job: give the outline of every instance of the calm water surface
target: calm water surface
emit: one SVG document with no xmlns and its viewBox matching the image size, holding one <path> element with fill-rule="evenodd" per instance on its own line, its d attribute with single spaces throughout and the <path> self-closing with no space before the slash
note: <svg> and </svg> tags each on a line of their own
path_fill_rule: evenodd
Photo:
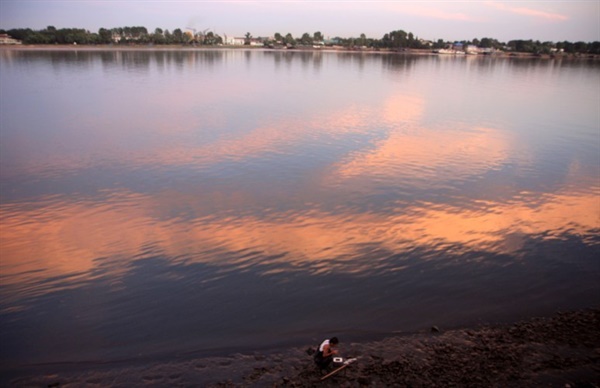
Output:
<svg viewBox="0 0 600 388">
<path fill-rule="evenodd" d="M 133 359 L 235 351 L 311 343 L 333 334 L 349 341 L 423 329 L 435 324 L 445 327 L 512 320 L 561 310 L 600 305 L 600 67 L 598 62 L 495 58 L 227 50 L 211 51 L 4 51 L 0 51 L 0 228 L 0 370 L 35 363 Z"/>
</svg>

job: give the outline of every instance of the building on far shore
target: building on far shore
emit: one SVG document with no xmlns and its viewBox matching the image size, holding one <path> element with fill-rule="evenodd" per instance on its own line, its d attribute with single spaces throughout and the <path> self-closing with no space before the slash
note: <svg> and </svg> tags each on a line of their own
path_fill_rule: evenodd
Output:
<svg viewBox="0 0 600 388">
<path fill-rule="evenodd" d="M 245 38 L 243 37 L 237 37 L 229 36 L 225 34 L 224 36 L 223 43 L 225 45 L 240 45 L 240 46 L 245 44 Z"/>
<path fill-rule="evenodd" d="M 419 39 L 421 46 L 430 48 L 431 47 L 433 46 L 433 42 L 429 40 L 421 39 Z"/>
<path fill-rule="evenodd" d="M 270 38 L 260 37 L 254 38 L 252 37 L 248 39 L 245 37 L 235 37 L 224 34 L 223 40 L 223 44 L 225 45 L 244 46 L 242 45 L 259 46 L 264 46 L 265 42 L 266 41 L 274 40 Z"/>
<path fill-rule="evenodd" d="M 19 45 L 23 43 L 19 40 L 13 38 L 7 34 L 0 34 L 0 44 L 15 45 Z"/>
<path fill-rule="evenodd" d="M 251 38 L 249 44 L 250 42 L 250 46 L 264 46 L 264 38 L 258 37 L 260 38 Z"/>
<path fill-rule="evenodd" d="M 479 47 L 475 45 L 466 45 L 466 48 L 465 46 L 464 51 L 468 54 L 479 54 L 481 51 Z"/>
</svg>

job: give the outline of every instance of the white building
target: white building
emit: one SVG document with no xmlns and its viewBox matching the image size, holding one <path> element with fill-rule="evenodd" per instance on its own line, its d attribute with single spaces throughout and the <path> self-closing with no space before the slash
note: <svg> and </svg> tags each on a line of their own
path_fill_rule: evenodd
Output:
<svg viewBox="0 0 600 388">
<path fill-rule="evenodd" d="M 6 44 L 13 45 L 17 45 L 22 43 L 21 41 L 13 38 L 7 34 L 0 34 L 0 44 Z"/>
<path fill-rule="evenodd" d="M 467 45 L 465 48 L 465 52 L 468 54 L 479 54 L 480 52 L 480 50 L 478 46 L 474 45 Z"/>
<path fill-rule="evenodd" d="M 245 43 L 245 38 L 243 37 L 237 37 L 229 36 L 225 34 L 223 40 L 223 44 L 226 45 L 244 45 Z"/>
</svg>

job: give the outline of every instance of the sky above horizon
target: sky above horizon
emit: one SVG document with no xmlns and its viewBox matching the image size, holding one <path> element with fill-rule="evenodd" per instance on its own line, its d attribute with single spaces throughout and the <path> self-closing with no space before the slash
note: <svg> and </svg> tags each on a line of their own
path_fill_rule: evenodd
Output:
<svg viewBox="0 0 600 388">
<path fill-rule="evenodd" d="M 403 30 L 423 39 L 466 40 L 488 37 L 504 42 L 516 39 L 530 39 L 544 41 L 600 41 L 600 0 L 548 1 L 211 1 L 189 0 L 185 1 L 87 0 L 0 0 L 0 29 L 27 28 L 38 30 L 51 26 L 58 28 L 82 28 L 94 32 L 101 28 L 111 28 L 129 26 L 143 26 L 152 32 L 156 27 L 169 30 L 191 28 L 201 31 L 208 29 L 220 35 L 243 36 L 248 32 L 253 36 L 273 36 L 277 31 L 283 35 L 290 33 L 295 37 L 320 31 L 325 37 L 358 37 L 362 33 L 371 38 L 381 38 L 384 34 L 394 30 Z"/>
</svg>

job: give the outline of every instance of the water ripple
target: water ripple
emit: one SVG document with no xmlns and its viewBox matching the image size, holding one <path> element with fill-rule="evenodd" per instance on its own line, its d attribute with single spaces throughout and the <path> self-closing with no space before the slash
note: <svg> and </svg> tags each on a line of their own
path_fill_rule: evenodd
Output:
<svg viewBox="0 0 600 388">
<path fill-rule="evenodd" d="M 415 327 L 442 316 L 457 324 L 474 317 L 515 314 L 551 305 L 571 307 L 583 302 L 597 302 L 600 219 L 597 114 L 599 94 L 588 85 L 597 83 L 597 68 L 581 62 L 573 66 L 537 62 L 526 65 L 511 61 L 419 59 L 393 55 L 278 55 L 260 51 L 225 52 L 88 54 L 71 59 L 54 54 L 0 54 L 2 65 L 13 55 L 2 73 L 3 110 L 0 149 L 0 316 L 2 323 L 0 359 L 51 360 L 132 354 L 223 346 L 228 341 L 274 341 L 283 332 L 317 333 L 354 324 L 353 330 L 378 331 Z M 327 327 L 314 316 L 327 312 Z M 50 67 L 55 77 L 45 77 Z"/>
</svg>

